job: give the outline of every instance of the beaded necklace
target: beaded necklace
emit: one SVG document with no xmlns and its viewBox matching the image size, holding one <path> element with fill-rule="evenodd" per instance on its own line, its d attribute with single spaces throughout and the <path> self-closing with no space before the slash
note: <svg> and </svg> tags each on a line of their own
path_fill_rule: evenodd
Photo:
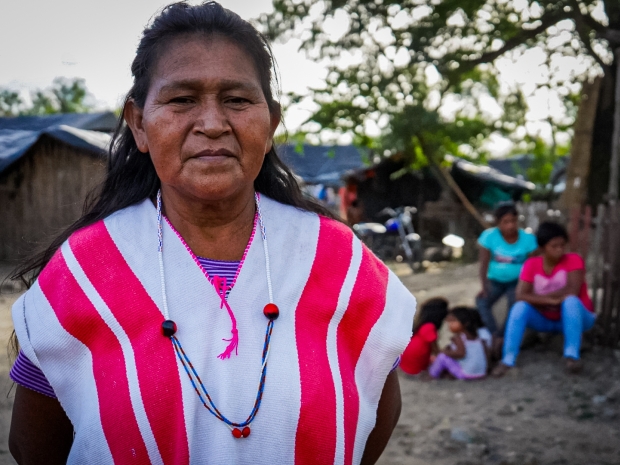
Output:
<svg viewBox="0 0 620 465">
<path fill-rule="evenodd" d="M 228 426 L 235 438 L 246 438 L 251 434 L 250 425 L 255 418 L 261 405 L 267 371 L 267 365 L 274 322 L 279 317 L 279 309 L 273 302 L 273 296 L 267 238 L 260 207 L 260 194 L 255 193 L 256 210 L 264 249 L 269 302 L 262 311 L 268 320 L 261 359 L 261 373 L 257 393 L 253 407 L 248 417 L 242 422 L 233 422 L 223 415 L 214 403 L 205 386 L 175 334 L 177 330 L 177 324 L 169 318 L 168 304 L 165 283 L 163 256 L 163 239 L 161 190 L 159 190 L 157 196 L 158 251 L 164 318 L 162 325 L 162 334 L 171 339 L 176 354 L 189 378 L 191 383 L 204 407 L 214 416 Z M 232 331 L 234 344 L 229 345 L 228 355 L 236 348 L 237 334 L 236 323 L 232 311 L 226 302 L 226 286 L 216 278 L 213 283 L 222 301 L 231 316 L 233 327 Z M 220 355 L 221 359 L 228 358 Z"/>
</svg>

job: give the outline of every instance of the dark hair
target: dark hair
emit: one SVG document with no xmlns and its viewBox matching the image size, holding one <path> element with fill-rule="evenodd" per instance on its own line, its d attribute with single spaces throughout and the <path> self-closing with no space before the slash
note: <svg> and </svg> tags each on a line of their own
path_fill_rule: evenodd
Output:
<svg viewBox="0 0 620 465">
<path fill-rule="evenodd" d="M 432 323 L 436 329 L 439 329 L 448 312 L 449 303 L 446 299 L 439 297 L 435 298 L 431 298 L 420 305 L 420 313 L 413 330 L 414 334 L 419 330 L 421 326 L 427 323 Z"/>
<path fill-rule="evenodd" d="M 472 318 L 473 322 L 476 327 L 476 330 L 485 327 L 484 322 L 483 322 L 480 314 L 477 308 L 469 308 L 472 314 Z"/>
<path fill-rule="evenodd" d="M 231 41 L 247 52 L 254 62 L 265 98 L 272 114 L 280 114 L 281 109 L 273 94 L 272 85 L 277 88 L 275 63 L 268 40 L 249 23 L 217 3 L 212 1 L 193 6 L 185 2 L 174 3 L 165 7 L 161 12 L 143 32 L 131 69 L 134 82 L 125 99 L 124 108 L 131 99 L 140 109 L 144 106 L 153 72 L 158 60 L 169 44 L 175 39 L 195 36 L 208 38 L 216 35 Z M 49 247 L 20 266 L 13 275 L 12 279 L 20 279 L 29 287 L 59 247 L 76 231 L 104 218 L 117 211 L 155 196 L 161 184 L 149 155 L 139 152 L 131 130 L 125 123 L 122 111 L 110 144 L 107 175 L 101 186 L 90 194 L 85 202 L 83 216 L 55 238 Z M 303 194 L 291 170 L 284 165 L 273 147 L 266 155 L 258 176 L 254 183 L 255 190 L 281 203 L 334 218 L 327 209 Z"/>
<path fill-rule="evenodd" d="M 476 335 L 478 328 L 475 321 L 473 314 L 476 311 L 470 307 L 462 306 L 458 306 L 453 308 L 448 313 L 453 316 L 463 325 L 464 329 L 472 335 Z"/>
<path fill-rule="evenodd" d="M 514 203 L 512 202 L 503 202 L 498 204 L 494 212 L 494 216 L 497 223 L 499 223 L 504 216 L 510 214 L 518 217 L 518 212 Z"/>
<path fill-rule="evenodd" d="M 557 223 L 551 222 L 544 222 L 539 225 L 536 236 L 539 247 L 543 247 L 553 239 L 559 237 L 564 238 L 567 242 L 569 239 L 568 234 L 565 228 L 561 225 Z"/>
</svg>

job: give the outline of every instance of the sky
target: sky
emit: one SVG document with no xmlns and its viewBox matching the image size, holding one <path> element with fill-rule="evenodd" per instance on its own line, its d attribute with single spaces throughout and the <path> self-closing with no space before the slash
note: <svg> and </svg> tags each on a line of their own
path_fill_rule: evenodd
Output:
<svg viewBox="0 0 620 465">
<path fill-rule="evenodd" d="M 95 97 L 97 106 L 102 109 L 113 109 L 118 107 L 131 85 L 130 66 L 143 28 L 149 21 L 169 0 L 0 0 L 0 86 L 18 90 L 27 98 L 29 90 L 49 87 L 56 76 L 84 78 L 89 92 Z M 297 52 L 298 42 L 292 41 L 286 44 L 274 44 L 274 53 L 279 66 L 283 91 L 303 92 L 310 86 L 318 86 L 326 74 L 323 67 L 305 58 L 302 53 Z M 272 11 L 271 0 L 221 0 L 220 3 L 246 19 L 256 18 L 262 13 Z M 287 115 L 286 125 L 289 129 L 297 127 L 309 114 L 308 110 L 298 109 Z"/>
<path fill-rule="evenodd" d="M 131 85 L 130 65 L 143 28 L 149 21 L 169 0 L 0 0 L 0 86 L 20 91 L 27 99 L 30 90 L 49 87 L 55 77 L 84 78 L 89 92 L 95 97 L 97 109 L 117 109 Z M 546 118 L 549 112 L 558 112 L 559 102 L 555 96 L 535 88 L 535 84 L 545 79 L 543 67 L 544 55 L 540 50 L 530 49 L 515 62 L 504 59 L 497 62 L 503 85 L 519 85 L 530 90 L 530 133 L 538 133 L 548 140 L 550 135 L 545 125 L 537 122 Z M 308 59 L 297 48 L 300 42 L 292 40 L 285 44 L 277 43 L 273 45 L 274 54 L 279 68 L 283 92 L 307 93 L 308 87 L 320 87 L 327 73 L 323 66 Z M 222 5 L 236 12 L 245 19 L 252 19 L 272 10 L 271 0 L 220 0 Z M 306 102 L 289 110 L 285 116 L 285 125 L 289 131 L 294 131 L 310 114 L 312 103 Z M 490 150 L 499 155 L 506 153 L 510 146 L 507 141 L 498 139 L 492 142 Z M 559 63 L 559 72 L 569 76 L 576 63 Z M 489 112 L 500 111 L 490 105 Z M 338 25 L 331 24 L 332 28 L 337 32 Z M 448 113 L 454 107 L 447 105 Z"/>
</svg>

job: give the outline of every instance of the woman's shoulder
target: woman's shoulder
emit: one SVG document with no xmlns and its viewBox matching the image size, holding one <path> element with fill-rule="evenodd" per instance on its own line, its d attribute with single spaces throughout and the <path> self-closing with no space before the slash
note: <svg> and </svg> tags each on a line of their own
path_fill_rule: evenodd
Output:
<svg viewBox="0 0 620 465">
<path fill-rule="evenodd" d="M 570 252 L 565 254 L 562 260 L 562 264 L 567 268 L 571 268 L 572 270 L 576 270 L 585 268 L 585 264 L 583 258 L 578 253 Z"/>
<path fill-rule="evenodd" d="M 492 227 L 483 231 L 479 237 L 479 241 L 483 241 L 494 238 L 498 233 L 499 235 L 499 229 L 496 227 Z"/>
<path fill-rule="evenodd" d="M 539 255 L 532 257 L 528 258 L 524 263 L 522 269 L 521 277 L 525 275 L 530 275 L 539 273 L 543 273 L 543 257 Z"/>
<path fill-rule="evenodd" d="M 527 265 L 543 264 L 543 256 L 541 255 L 536 255 L 526 259 L 525 263 L 524 261 L 524 266 Z"/>
<path fill-rule="evenodd" d="M 524 250 L 530 253 L 538 249 L 538 245 L 536 236 L 531 232 L 524 229 L 519 229 L 518 246 L 521 250 Z"/>
<path fill-rule="evenodd" d="M 96 262 L 98 267 L 102 270 L 106 267 L 115 268 L 114 261 L 107 259 L 118 251 L 130 249 L 140 253 L 144 251 L 144 247 L 156 247 L 157 241 L 156 225 L 157 225 L 156 211 L 150 200 L 146 199 L 134 205 L 118 210 L 103 218 L 74 231 L 61 245 L 40 273 L 38 279 L 62 280 L 65 275 L 70 272 L 68 266 L 72 263 Z"/>
<path fill-rule="evenodd" d="M 536 235 L 529 231 L 525 229 L 524 229 L 519 228 L 519 240 L 523 241 L 532 242 L 536 243 Z"/>
<path fill-rule="evenodd" d="M 157 220 L 156 214 L 156 210 L 151 200 L 147 198 L 137 203 L 116 211 L 106 216 L 102 219 L 84 227 L 76 231 L 69 237 L 69 241 L 74 241 L 78 239 L 81 241 L 100 240 L 100 236 L 95 232 L 104 229 L 116 235 L 127 236 L 134 238 L 139 231 L 144 230 L 143 226 L 147 224 L 155 225 Z M 102 228 L 103 224 L 106 227 Z"/>
<path fill-rule="evenodd" d="M 318 216 L 317 214 L 288 204 L 283 203 L 264 194 L 260 193 L 258 195 L 260 207 L 262 213 L 268 213 L 280 215 L 284 215 L 286 217 L 300 218 L 309 217 L 314 217 Z"/>
<path fill-rule="evenodd" d="M 497 227 L 492 227 L 482 232 L 478 239 L 478 244 L 484 248 L 492 251 L 500 245 L 502 237 Z"/>
<path fill-rule="evenodd" d="M 309 238 L 313 236 L 312 231 L 318 233 L 322 231 L 327 234 L 320 234 L 331 242 L 347 241 L 351 242 L 353 235 L 352 230 L 345 224 L 335 219 L 293 206 L 285 204 L 264 195 L 260 195 L 260 201 L 262 214 L 266 219 L 266 227 L 270 228 L 270 223 L 273 227 L 291 229 L 297 232 L 299 238 Z"/>
</svg>

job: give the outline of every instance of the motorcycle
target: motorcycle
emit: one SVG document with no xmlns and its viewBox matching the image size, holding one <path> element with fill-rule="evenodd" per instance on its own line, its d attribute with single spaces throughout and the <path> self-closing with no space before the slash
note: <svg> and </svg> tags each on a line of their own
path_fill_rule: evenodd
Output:
<svg viewBox="0 0 620 465">
<path fill-rule="evenodd" d="M 368 222 L 355 224 L 353 228 L 362 241 L 382 260 L 406 261 L 414 272 L 421 267 L 423 256 L 423 250 L 421 238 L 415 231 L 412 217 L 418 210 L 414 207 L 399 207 L 395 209 L 388 207 L 381 211 L 378 216 L 386 216 L 390 218 L 384 223 L 376 223 Z"/>
</svg>

